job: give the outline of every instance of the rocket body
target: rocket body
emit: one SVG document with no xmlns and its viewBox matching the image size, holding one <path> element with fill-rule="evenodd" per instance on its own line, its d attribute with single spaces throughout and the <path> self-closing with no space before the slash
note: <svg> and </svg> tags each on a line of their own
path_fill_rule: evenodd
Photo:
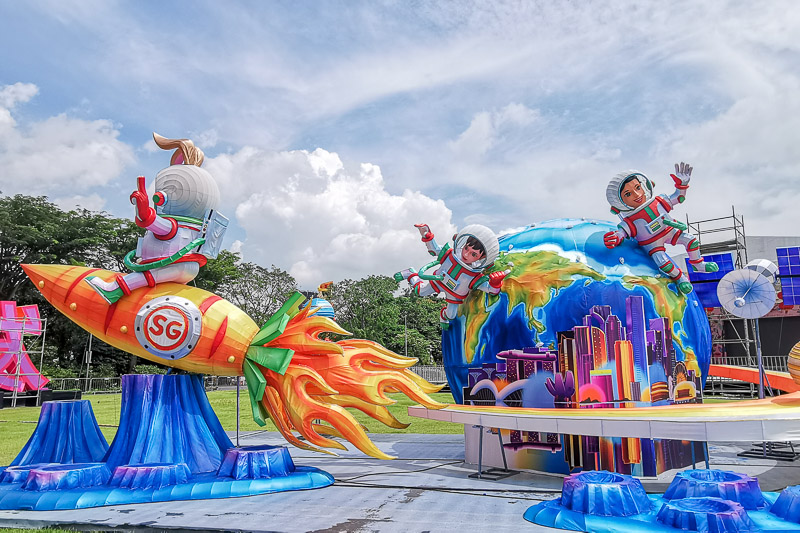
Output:
<svg viewBox="0 0 800 533">
<path fill-rule="evenodd" d="M 242 375 L 244 359 L 249 345 L 259 329 L 253 320 L 237 307 L 219 296 L 198 288 L 176 283 L 163 283 L 135 290 L 112 305 L 105 302 L 84 280 L 89 275 L 97 276 L 106 281 L 113 281 L 116 273 L 104 270 L 70 265 L 22 265 L 25 272 L 47 300 L 62 313 L 91 334 L 109 344 L 147 360 L 190 372 L 229 376 Z"/>
</svg>

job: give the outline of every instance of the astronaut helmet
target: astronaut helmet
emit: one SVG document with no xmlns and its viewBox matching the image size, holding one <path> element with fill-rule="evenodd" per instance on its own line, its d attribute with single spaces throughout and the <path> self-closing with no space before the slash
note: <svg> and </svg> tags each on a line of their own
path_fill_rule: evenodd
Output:
<svg viewBox="0 0 800 533">
<path fill-rule="evenodd" d="M 638 209 L 628 205 L 623 201 L 621 194 L 625 184 L 632 180 L 638 180 L 646 196 L 646 201 L 653 199 L 653 189 L 654 183 L 644 174 L 636 170 L 628 170 L 619 173 L 614 176 L 609 183 L 607 189 L 607 199 L 611 207 L 611 212 L 615 214 L 620 214 L 629 213 Z"/>
<path fill-rule="evenodd" d="M 220 195 L 219 189 L 214 179 L 208 171 L 195 165 L 178 164 L 165 168 L 158 173 L 155 181 L 156 199 L 156 209 L 159 214 L 184 216 L 202 220 L 208 209 L 215 209 L 219 203 Z"/>
<path fill-rule="evenodd" d="M 220 198 L 219 188 L 210 173 L 200 167 L 204 160 L 204 153 L 188 139 L 169 139 L 153 133 L 154 140 L 161 149 L 176 149 L 171 158 L 171 165 L 158 173 L 155 180 L 155 201 L 157 214 L 166 215 L 183 216 L 203 220 L 207 210 L 216 208 Z"/>
<path fill-rule="evenodd" d="M 487 227 L 479 224 L 471 224 L 461 229 L 455 236 L 454 241 L 453 258 L 462 266 L 472 271 L 480 271 L 492 265 L 499 255 L 499 243 L 497 237 L 493 231 Z M 462 256 L 465 247 L 475 248 L 478 243 L 483 250 L 483 256 L 473 262 L 467 263 Z"/>
</svg>

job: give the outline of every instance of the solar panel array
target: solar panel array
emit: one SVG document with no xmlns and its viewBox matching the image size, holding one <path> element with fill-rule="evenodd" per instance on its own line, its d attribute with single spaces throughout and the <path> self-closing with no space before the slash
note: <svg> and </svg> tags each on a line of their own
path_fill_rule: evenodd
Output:
<svg viewBox="0 0 800 533">
<path fill-rule="evenodd" d="M 720 307 L 721 305 L 717 296 L 717 288 L 719 281 L 726 274 L 734 270 L 735 267 L 732 253 L 725 253 L 723 254 L 718 254 L 703 256 L 704 261 L 717 263 L 719 270 L 716 272 L 695 272 L 686 258 L 686 271 L 694 287 L 695 292 L 704 308 L 716 307 Z"/>
<path fill-rule="evenodd" d="M 795 247 L 777 248 L 778 269 L 778 273 L 781 284 L 784 305 L 800 305 L 800 247 L 794 246 Z"/>
</svg>

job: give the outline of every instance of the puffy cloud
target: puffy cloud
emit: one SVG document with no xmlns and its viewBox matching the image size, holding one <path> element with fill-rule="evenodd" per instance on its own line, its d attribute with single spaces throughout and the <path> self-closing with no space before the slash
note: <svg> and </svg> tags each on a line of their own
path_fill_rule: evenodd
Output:
<svg viewBox="0 0 800 533">
<path fill-rule="evenodd" d="M 12 85 L 7 85 L 0 88 L 0 107 L 4 108 L 8 110 L 15 107 L 17 103 L 25 103 L 38 94 L 38 87 L 34 84 L 18 82 Z"/>
<path fill-rule="evenodd" d="M 84 195 L 75 195 L 63 197 L 51 198 L 53 202 L 65 210 L 71 210 L 77 208 L 87 209 L 93 211 L 102 211 L 106 206 L 106 199 L 95 193 L 96 194 Z"/>
<path fill-rule="evenodd" d="M 24 193 L 56 196 L 86 191 L 108 184 L 119 176 L 124 168 L 134 160 L 132 149 L 118 139 L 119 131 L 109 120 L 81 120 L 61 114 L 20 126 L 14 118 L 14 107 L 31 99 L 38 91 L 35 85 L 18 83 L 0 88 L 0 189 L 6 194 Z"/>
<path fill-rule="evenodd" d="M 380 168 L 372 164 L 345 165 L 337 154 L 323 150 L 270 152 L 246 146 L 237 152 L 208 159 L 205 166 L 219 182 L 227 208 L 234 211 L 236 220 L 248 235 L 240 248 L 246 260 L 264 264 L 274 264 L 286 269 L 306 288 L 331 279 L 359 278 L 371 274 L 389 275 L 408 266 L 418 267 L 430 260 L 413 224 L 427 222 L 444 243 L 454 232 L 450 211 L 441 200 L 435 200 L 416 191 L 405 190 L 396 195 L 387 191 Z"/>
</svg>

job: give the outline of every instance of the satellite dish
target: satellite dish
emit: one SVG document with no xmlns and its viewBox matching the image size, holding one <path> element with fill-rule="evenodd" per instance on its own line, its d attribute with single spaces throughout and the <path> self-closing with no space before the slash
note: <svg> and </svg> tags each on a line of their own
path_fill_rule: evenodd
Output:
<svg viewBox="0 0 800 533">
<path fill-rule="evenodd" d="M 722 307 L 735 316 L 744 319 L 753 319 L 759 377 L 759 398 L 764 398 L 764 388 L 765 376 L 763 364 L 760 337 L 759 318 L 764 316 L 772 310 L 776 300 L 776 292 L 774 287 L 775 275 L 777 267 L 768 260 L 760 259 L 748 263 L 745 268 L 732 271 L 725 275 L 720 281 L 717 288 L 717 294 Z"/>
<path fill-rule="evenodd" d="M 730 313 L 740 318 L 755 319 L 762 317 L 772 310 L 776 300 L 776 293 L 772 280 L 749 266 L 744 269 L 734 270 L 725 275 L 720 281 L 717 288 L 717 295 L 722 306 Z"/>
</svg>

